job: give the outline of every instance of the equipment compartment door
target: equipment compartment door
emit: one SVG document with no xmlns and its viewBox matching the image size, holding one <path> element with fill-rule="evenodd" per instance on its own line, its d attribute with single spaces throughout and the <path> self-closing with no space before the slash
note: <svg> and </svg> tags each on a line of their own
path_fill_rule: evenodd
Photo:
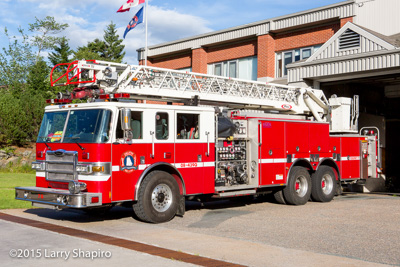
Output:
<svg viewBox="0 0 400 267">
<path fill-rule="evenodd" d="M 271 185 L 286 184 L 286 175 L 285 168 L 287 160 L 284 153 L 285 127 L 285 122 L 275 121 L 260 121 L 259 127 L 260 139 L 259 154 L 260 186 Z"/>
</svg>

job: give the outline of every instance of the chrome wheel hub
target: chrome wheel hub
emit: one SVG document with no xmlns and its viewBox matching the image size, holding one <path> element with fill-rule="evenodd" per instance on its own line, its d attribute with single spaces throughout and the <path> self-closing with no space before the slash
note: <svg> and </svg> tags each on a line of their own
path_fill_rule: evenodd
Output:
<svg viewBox="0 0 400 267">
<path fill-rule="evenodd" d="M 333 179 L 329 174 L 325 174 L 322 178 L 321 182 L 321 186 L 323 193 L 327 195 L 331 193 L 333 188 Z"/>
<path fill-rule="evenodd" d="M 152 205 L 156 211 L 161 212 L 165 212 L 171 206 L 172 202 L 172 191 L 170 187 L 168 185 L 164 184 L 158 184 L 153 190 L 151 197 L 151 201 Z"/>
<path fill-rule="evenodd" d="M 308 188 L 308 183 L 306 177 L 302 176 L 300 176 L 296 178 L 295 185 L 295 190 L 299 197 L 304 197 L 306 195 Z"/>
</svg>

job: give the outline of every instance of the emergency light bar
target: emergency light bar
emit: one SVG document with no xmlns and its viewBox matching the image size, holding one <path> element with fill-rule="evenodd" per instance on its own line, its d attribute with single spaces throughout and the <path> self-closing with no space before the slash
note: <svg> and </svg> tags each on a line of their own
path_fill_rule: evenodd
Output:
<svg viewBox="0 0 400 267">
<path fill-rule="evenodd" d="M 128 98 L 130 98 L 130 94 L 128 93 L 116 93 L 114 94 L 103 94 L 99 96 L 99 99 L 105 99 L 103 100 L 111 99 Z"/>
<path fill-rule="evenodd" d="M 48 99 L 47 98 L 46 103 L 51 104 L 65 104 L 70 103 L 73 101 L 70 99 Z"/>
</svg>

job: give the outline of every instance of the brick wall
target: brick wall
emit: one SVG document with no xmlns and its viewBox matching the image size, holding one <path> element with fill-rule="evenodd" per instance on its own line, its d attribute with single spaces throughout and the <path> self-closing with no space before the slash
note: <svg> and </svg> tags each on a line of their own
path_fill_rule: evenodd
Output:
<svg viewBox="0 0 400 267">
<path fill-rule="evenodd" d="M 300 31 L 296 31 L 282 34 L 279 34 L 274 37 L 275 41 L 275 52 L 298 48 L 315 45 L 324 43 L 336 33 L 340 28 L 340 24 L 336 23 L 335 24 L 327 25 L 308 29 Z"/>
<path fill-rule="evenodd" d="M 192 61 L 192 55 L 190 52 L 186 54 L 177 55 L 169 57 L 165 57 L 158 59 L 153 59 L 148 61 L 148 65 L 157 67 L 174 69 L 178 69 L 191 67 Z"/>
<path fill-rule="evenodd" d="M 207 64 L 218 62 L 236 59 L 245 57 L 249 57 L 257 55 L 257 40 L 253 40 L 251 41 L 229 44 L 223 46 L 211 47 L 207 49 Z"/>
<path fill-rule="evenodd" d="M 204 49 L 206 48 L 200 47 L 202 48 L 193 49 L 192 52 L 192 71 L 195 72 L 207 74 L 207 51 Z"/>
<path fill-rule="evenodd" d="M 353 17 L 347 17 L 349 18 L 344 18 L 340 20 L 340 27 L 342 27 L 348 22 L 353 22 Z"/>
<path fill-rule="evenodd" d="M 275 53 L 274 55 L 275 47 L 275 42 L 272 36 L 270 35 L 263 35 L 258 37 L 257 43 L 258 47 L 257 70 L 258 71 L 257 76 L 258 77 L 274 77 L 275 67 Z"/>
<path fill-rule="evenodd" d="M 258 70 L 257 77 L 275 77 L 275 53 L 282 51 L 321 44 L 325 43 L 331 37 L 346 23 L 353 18 L 344 18 L 338 22 L 326 25 L 318 26 L 301 30 L 287 31 L 289 32 L 275 34 L 258 36 L 257 39 L 246 41 L 226 44 L 207 48 L 203 47 L 192 50 L 191 54 L 187 54 L 169 57 L 153 60 L 149 65 L 175 69 L 192 67 L 192 72 L 207 73 L 207 64 L 224 61 L 253 56 L 257 56 L 258 60 L 257 66 Z"/>
</svg>

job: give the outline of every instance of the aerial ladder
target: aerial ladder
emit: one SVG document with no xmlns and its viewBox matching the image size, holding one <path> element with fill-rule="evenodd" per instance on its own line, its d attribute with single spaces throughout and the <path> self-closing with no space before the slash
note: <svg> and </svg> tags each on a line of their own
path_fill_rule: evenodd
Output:
<svg viewBox="0 0 400 267">
<path fill-rule="evenodd" d="M 72 92 L 59 93 L 57 103 L 85 98 L 92 102 L 102 94 L 124 94 L 136 100 L 144 100 L 148 99 L 164 101 L 182 102 L 192 105 L 206 105 L 221 106 L 233 109 L 260 110 L 267 112 L 300 115 L 304 115 L 312 120 L 329 122 L 331 132 L 344 133 L 342 132 L 356 133 L 358 125 L 358 95 L 352 99 L 333 96 L 328 100 L 321 89 L 304 88 L 256 81 L 244 80 L 240 79 L 147 66 L 125 64 L 94 60 L 81 60 L 70 63 L 62 63 L 57 65 L 52 69 L 50 77 L 52 86 L 76 85 Z M 60 69 L 66 72 L 61 75 Z"/>
</svg>

